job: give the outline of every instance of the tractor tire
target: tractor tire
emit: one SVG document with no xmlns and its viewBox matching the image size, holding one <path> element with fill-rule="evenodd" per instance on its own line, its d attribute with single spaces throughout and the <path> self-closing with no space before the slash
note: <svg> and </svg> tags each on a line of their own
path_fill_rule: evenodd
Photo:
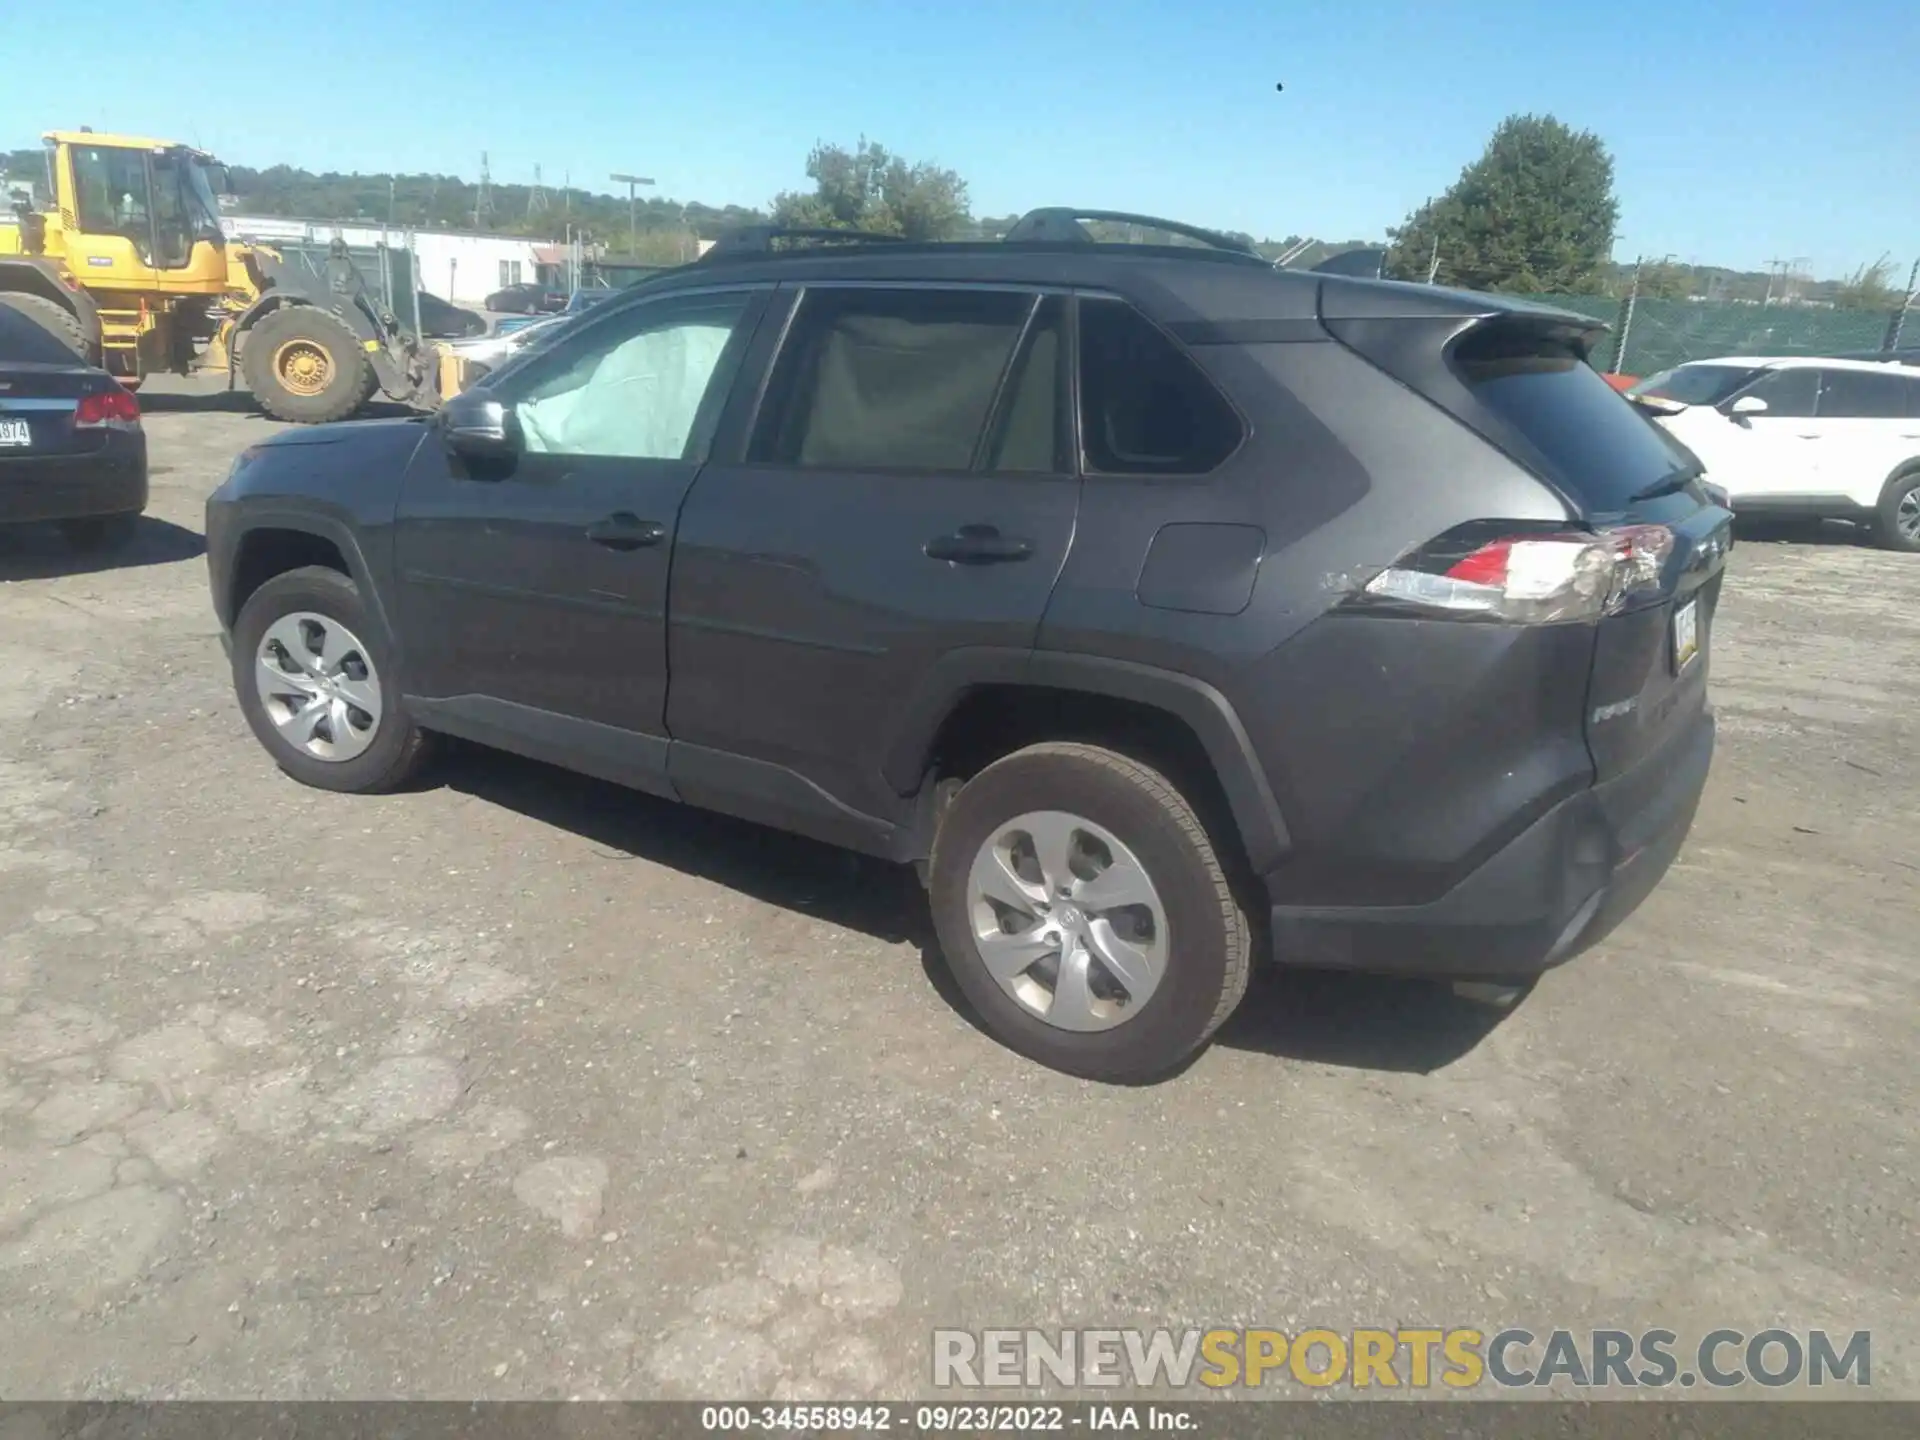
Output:
<svg viewBox="0 0 1920 1440">
<path fill-rule="evenodd" d="M 298 305 L 272 311 L 247 332 L 240 357 L 243 377 L 260 406 L 277 419 L 302 424 L 321 424 L 346 418 L 363 404 L 373 369 L 357 338 L 343 322 L 314 306 Z"/>
<path fill-rule="evenodd" d="M 57 303 L 38 295 L 18 292 L 0 292 L 0 304 L 6 305 L 50 334 L 81 361 L 91 363 L 83 327 L 77 316 Z"/>
</svg>

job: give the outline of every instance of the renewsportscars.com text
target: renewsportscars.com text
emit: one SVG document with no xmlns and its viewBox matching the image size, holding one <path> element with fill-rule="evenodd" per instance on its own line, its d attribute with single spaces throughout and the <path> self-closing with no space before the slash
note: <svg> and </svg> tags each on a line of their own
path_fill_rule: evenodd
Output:
<svg viewBox="0 0 1920 1440">
<path fill-rule="evenodd" d="M 936 1330 L 932 1338 L 932 1378 L 935 1388 L 1129 1387 L 1136 1389 L 1304 1387 L 1368 1389 L 1518 1389 L 1556 1386 L 1589 1389 L 1789 1387 L 1871 1386 L 1871 1334 L 1863 1332 L 1716 1329 L 1688 1342 L 1671 1330 L 1552 1330 L 1400 1327 L 1288 1332 L 1267 1329 L 1159 1330 Z"/>
</svg>

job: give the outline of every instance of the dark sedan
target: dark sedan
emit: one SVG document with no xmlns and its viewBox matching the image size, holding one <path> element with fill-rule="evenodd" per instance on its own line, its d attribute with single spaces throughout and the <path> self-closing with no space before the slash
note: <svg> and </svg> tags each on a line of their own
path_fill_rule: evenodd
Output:
<svg viewBox="0 0 1920 1440">
<path fill-rule="evenodd" d="M 147 446 L 135 397 L 103 370 L 82 363 L 48 333 L 7 306 L 0 306 L 0 524 L 58 521 L 69 543 L 80 549 L 104 548 L 128 539 L 148 499 Z"/>
<path fill-rule="evenodd" d="M 485 318 L 467 309 L 455 305 L 425 290 L 418 293 L 420 323 L 425 339 L 462 339 L 478 337 L 486 333 L 488 323 Z"/>
<path fill-rule="evenodd" d="M 563 293 L 545 286 L 531 283 L 521 283 L 508 286 L 487 296 L 484 302 L 485 309 L 494 313 L 533 314 L 557 313 L 565 307 L 568 297 Z"/>
</svg>

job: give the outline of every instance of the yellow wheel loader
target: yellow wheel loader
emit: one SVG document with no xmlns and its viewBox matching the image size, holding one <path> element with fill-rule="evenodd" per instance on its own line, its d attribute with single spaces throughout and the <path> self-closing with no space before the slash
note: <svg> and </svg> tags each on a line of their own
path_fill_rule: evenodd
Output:
<svg viewBox="0 0 1920 1440">
<path fill-rule="evenodd" d="M 230 388 L 241 380 L 267 412 L 288 421 L 317 423 L 346 417 L 381 392 L 402 403 L 429 407 L 438 401 L 442 356 L 393 311 L 412 308 L 370 288 L 344 247 L 336 244 L 322 262 L 294 263 L 267 247 L 230 245 L 222 229 L 217 198 L 225 177 L 214 157 L 179 143 L 81 130 L 45 134 L 48 208 L 16 203 L 12 217 L 0 216 L 0 301 L 35 321 L 83 358 L 101 365 L 131 388 L 154 372 L 224 369 Z"/>
</svg>

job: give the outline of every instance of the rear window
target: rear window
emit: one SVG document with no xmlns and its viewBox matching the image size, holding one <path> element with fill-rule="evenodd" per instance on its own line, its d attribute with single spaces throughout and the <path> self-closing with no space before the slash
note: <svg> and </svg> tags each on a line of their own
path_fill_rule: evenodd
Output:
<svg viewBox="0 0 1920 1440">
<path fill-rule="evenodd" d="M 0 302 L 0 364 L 10 362 L 76 366 L 79 362 L 74 353 L 45 329 L 23 316 L 9 305 Z"/>
<path fill-rule="evenodd" d="M 1479 403 L 1524 439 L 1545 463 L 1546 476 L 1589 511 L 1604 512 L 1624 509 L 1635 494 L 1660 483 L 1691 462 L 1574 350 L 1532 337 L 1484 331 L 1465 340 L 1453 354 L 1455 369 Z"/>
</svg>

